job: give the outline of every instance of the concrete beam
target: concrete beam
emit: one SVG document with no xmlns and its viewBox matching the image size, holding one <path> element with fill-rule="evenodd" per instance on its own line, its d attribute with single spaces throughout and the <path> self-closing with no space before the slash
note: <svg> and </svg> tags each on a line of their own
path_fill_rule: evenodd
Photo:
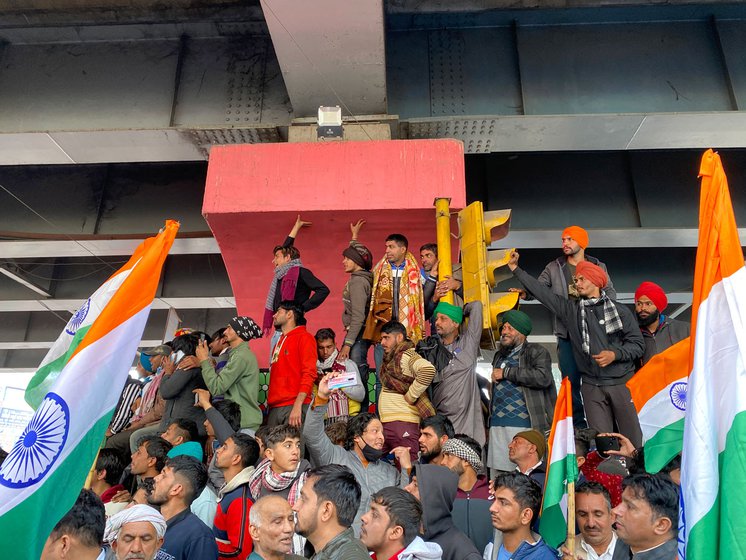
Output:
<svg viewBox="0 0 746 560">
<path fill-rule="evenodd" d="M 346 0 L 321 0 L 314 2 L 298 2 L 294 0 L 262 0 L 261 3 L 291 103 L 296 117 L 314 116 L 321 105 L 329 106 L 340 105 L 345 115 L 386 113 L 386 67 L 384 41 L 384 2 L 380 0 L 369 0 L 365 2 L 350 2 Z"/>
</svg>

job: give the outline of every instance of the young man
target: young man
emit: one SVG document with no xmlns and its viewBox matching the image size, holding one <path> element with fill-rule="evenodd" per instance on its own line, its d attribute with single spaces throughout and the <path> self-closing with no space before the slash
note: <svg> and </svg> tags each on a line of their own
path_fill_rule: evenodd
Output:
<svg viewBox="0 0 746 560">
<path fill-rule="evenodd" d="M 168 460 L 162 472 L 155 477 L 153 490 L 148 499 L 149 503 L 160 507 L 160 511 L 168 525 L 161 550 L 171 560 L 189 560 L 195 558 L 214 560 L 218 559 L 218 548 L 212 531 L 197 517 L 190 510 L 190 505 L 202 491 L 207 481 L 207 472 L 205 466 L 192 457 L 188 456 L 179 456 Z"/>
<path fill-rule="evenodd" d="M 271 331 L 273 326 L 273 317 L 282 301 L 290 301 L 305 313 L 320 306 L 330 293 L 328 287 L 313 275 L 311 271 L 303 267 L 300 258 L 300 252 L 294 245 L 295 240 L 302 227 L 311 226 L 310 222 L 302 221 L 299 215 L 290 233 L 282 245 L 276 246 L 273 250 L 273 258 L 274 274 L 266 301 L 262 325 L 262 329 L 265 334 Z M 275 332 L 272 337 L 270 349 L 272 349 L 279 338 L 279 328 L 275 326 Z"/>
<path fill-rule="evenodd" d="M 555 294 L 564 299 L 576 300 L 580 298 L 574 280 L 577 265 L 584 261 L 594 264 L 601 268 L 608 278 L 608 272 L 605 264 L 590 255 L 586 255 L 585 250 L 589 243 L 589 236 L 586 230 L 578 226 L 568 226 L 561 234 L 562 251 L 563 255 L 548 263 L 538 278 L 539 282 L 548 288 Z M 574 426 L 580 428 L 587 427 L 581 395 L 581 371 L 576 363 L 567 326 L 555 314 L 553 328 L 554 334 L 557 338 L 557 346 L 559 365 L 563 377 L 569 377 L 572 385 Z M 609 277 L 606 294 L 611 300 L 616 300 L 616 292 Z M 532 297 L 529 292 L 528 298 Z"/>
<path fill-rule="evenodd" d="M 237 316 L 230 321 L 224 332 L 224 337 L 231 349 L 227 362 L 219 371 L 214 367 L 210 358 L 210 350 L 205 341 L 200 342 L 196 350 L 196 360 L 200 365 L 204 382 L 212 395 L 223 395 L 241 406 L 241 427 L 256 430 L 262 422 L 262 413 L 258 403 L 259 383 L 259 369 L 257 359 L 247 343 L 251 339 L 261 338 L 262 332 L 258 325 L 249 317 Z"/>
<path fill-rule="evenodd" d="M 102 553 L 101 545 L 105 526 L 105 513 L 103 504 L 92 490 L 82 490 L 72 508 L 60 519 L 51 532 L 44 545 L 41 555 L 41 560 L 97 560 Z M 5 553 L 12 554 L 12 550 Z"/>
<path fill-rule="evenodd" d="M 563 554 L 563 560 L 573 560 L 584 557 L 593 560 L 629 560 L 631 554 L 628 546 L 618 538 L 612 527 L 613 519 L 610 496 L 606 488 L 597 482 L 583 482 L 575 488 L 575 503 L 576 523 L 580 531 L 575 542 L 575 551 L 571 552 L 564 545 L 560 550 Z"/>
<path fill-rule="evenodd" d="M 673 319 L 663 314 L 668 304 L 667 296 L 660 286 L 650 281 L 645 281 L 640 284 L 635 292 L 635 311 L 645 344 L 645 351 L 638 363 L 638 369 L 644 365 L 655 355 L 667 349 L 690 335 L 690 327 L 688 323 Z"/>
<path fill-rule="evenodd" d="M 491 392 L 488 465 L 491 469 L 505 471 L 513 469 L 506 451 L 508 444 L 517 433 L 532 428 L 542 433 L 546 432 L 551 428 L 556 400 L 556 390 L 551 368 L 551 358 L 548 351 L 539 344 L 526 342 L 533 324 L 527 314 L 517 310 L 509 310 L 502 315 L 503 324 L 498 348 L 493 359 L 492 388 Z"/>
<path fill-rule="evenodd" d="M 544 458 L 547 447 L 546 440 L 542 433 L 535 430 L 526 430 L 515 435 L 508 447 L 508 456 L 511 462 L 516 465 L 516 471 L 528 476 L 536 482 L 543 491 L 546 474 L 546 466 L 544 462 Z"/>
<path fill-rule="evenodd" d="M 622 503 L 613 510 L 617 535 L 631 548 L 633 560 L 669 560 L 676 557 L 679 514 L 679 489 L 666 475 L 637 474 L 626 478 L 623 484 Z"/>
<path fill-rule="evenodd" d="M 351 525 L 359 508 L 361 497 L 361 488 L 352 471 L 346 467 L 336 464 L 329 464 L 310 470 L 306 481 L 301 490 L 299 499 L 292 508 L 296 513 L 296 532 L 307 539 L 313 546 L 316 552 L 312 560 L 369 560 L 369 554 L 360 541 L 356 539 Z"/>
<path fill-rule="evenodd" d="M 166 522 L 162 515 L 152 506 L 136 504 L 112 516 L 107 520 L 104 541 L 110 544 L 118 560 L 140 559 L 145 560 L 154 560 L 162 544 L 167 526 Z"/>
<path fill-rule="evenodd" d="M 554 313 L 565 326 L 571 343 L 576 364 L 582 376 L 582 395 L 588 426 L 602 432 L 612 432 L 616 423 L 620 432 L 630 439 L 635 447 L 642 446 L 642 434 L 637 413 L 626 383 L 635 373 L 635 361 L 643 355 L 644 343 L 639 327 L 632 313 L 623 305 L 617 303 L 604 291 L 608 284 L 608 277 L 604 269 L 586 260 L 580 261 L 575 268 L 575 284 L 579 299 L 568 299 L 557 294 L 518 267 L 519 254 L 513 251 L 508 266 L 525 288 Z"/>
<path fill-rule="evenodd" d="M 253 504 L 249 484 L 259 453 L 259 447 L 253 437 L 240 433 L 230 436 L 217 450 L 215 464 L 223 473 L 226 482 L 218 493 L 218 507 L 213 526 L 213 532 L 217 541 L 220 558 L 234 558 L 245 560 L 253 549 L 249 528 L 249 513 Z"/>
<path fill-rule="evenodd" d="M 494 483 L 494 501 L 490 509 L 492 524 L 502 537 L 502 543 L 495 542 L 495 546 L 491 552 L 491 558 L 498 560 L 507 560 L 511 558 L 519 558 L 529 560 L 549 560 L 558 558 L 558 552 L 550 547 L 540 538 L 533 535 L 531 527 L 539 513 L 542 496 L 541 490 L 535 482 L 521 473 L 506 473 L 498 476 Z"/>
<path fill-rule="evenodd" d="M 426 393 L 427 389 L 436 373 L 433 365 L 416 353 L 413 342 L 406 338 L 406 330 L 403 324 L 393 320 L 382 327 L 381 342 L 385 354 L 379 375 L 382 386 L 378 408 L 379 414 L 384 427 L 384 435 L 386 442 L 384 452 L 399 446 L 409 447 L 411 460 L 416 461 L 418 456 L 419 442 L 419 424 L 422 418 L 433 416 L 436 412 Z"/>
<path fill-rule="evenodd" d="M 285 424 L 271 429 L 265 438 L 266 445 L 264 454 L 265 458 L 260 462 L 252 475 L 249 484 L 253 499 L 257 500 L 266 495 L 278 495 L 294 503 L 297 498 L 297 482 L 305 472 L 310 469 L 310 463 L 302 457 L 300 435 L 298 428 Z"/>
<path fill-rule="evenodd" d="M 196 425 L 192 420 L 186 419 L 175 419 L 168 427 L 161 437 L 172 445 L 172 449 L 168 453 L 168 457 L 172 457 L 180 455 L 190 455 L 196 458 L 197 460 L 202 461 L 204 456 L 203 447 L 199 440 L 199 432 Z"/>
<path fill-rule="evenodd" d="M 319 380 L 324 375 L 333 371 L 355 375 L 357 383 L 353 386 L 345 387 L 331 395 L 326 421 L 327 425 L 339 421 L 346 422 L 350 417 L 358 414 L 361 409 L 361 404 L 365 397 L 365 388 L 356 363 L 350 359 L 342 358 L 336 347 L 335 332 L 330 328 L 321 328 L 315 335 L 318 357 L 316 365 Z"/>
<path fill-rule="evenodd" d="M 442 452 L 442 447 L 448 439 L 455 436 L 455 431 L 451 422 L 446 416 L 439 414 L 421 420 L 420 425 L 420 436 L 419 441 L 420 457 L 419 462 L 423 464 L 441 464 L 443 459 Z"/>
<path fill-rule="evenodd" d="M 352 236 L 349 246 L 343 250 L 343 262 L 344 272 L 351 275 L 343 290 L 342 297 L 344 307 L 342 321 L 345 331 L 344 341 L 338 357 L 342 361 L 349 359 L 356 363 L 363 382 L 367 384 L 368 372 L 369 368 L 367 358 L 370 342 L 362 338 L 365 324 L 370 308 L 373 281 L 372 264 L 372 255 L 369 249 L 357 241 L 360 228 L 364 225 L 364 220 L 360 220 L 355 224 L 350 225 Z"/>
<path fill-rule="evenodd" d="M 436 335 L 427 340 L 434 339 L 441 351 L 449 358 L 445 361 L 438 360 L 438 352 L 426 354 L 428 359 L 436 366 L 437 372 L 432 385 L 433 404 L 438 413 L 447 416 L 452 422 L 456 432 L 465 434 L 474 439 L 482 446 L 485 442 L 485 428 L 477 378 L 473 369 L 479 355 L 482 329 L 482 305 L 478 302 L 470 302 L 463 309 L 459 306 L 440 301 L 434 311 Z M 469 322 L 464 333 L 460 335 L 459 328 L 465 317 L 469 317 Z"/>
<path fill-rule="evenodd" d="M 383 358 L 383 349 L 380 345 L 382 326 L 391 321 L 401 322 L 406 328 L 407 337 L 416 344 L 424 337 L 426 326 L 424 315 L 424 301 L 419 269 L 415 258 L 408 250 L 408 240 L 403 234 L 394 233 L 387 237 L 385 243 L 385 256 L 375 266 L 370 309 L 366 322 L 363 338 L 375 344 L 374 355 L 378 372 Z"/>
<path fill-rule="evenodd" d="M 455 526 L 451 514 L 458 484 L 458 476 L 443 465 L 414 465 L 414 472 L 410 484 L 404 488 L 422 503 L 423 517 L 422 523 L 424 539 L 436 543 L 442 548 L 442 560 L 480 560 L 482 556 L 468 537 Z"/>
<path fill-rule="evenodd" d="M 153 435 L 141 438 L 136 452 L 131 455 L 131 474 L 139 476 L 141 478 L 152 478 L 160 474 L 166 462 L 168 453 L 171 449 L 172 445 L 164 439 L 158 436 Z"/>
<path fill-rule="evenodd" d="M 372 554 L 373 560 L 437 560 L 441 558 L 442 552 L 440 546 L 435 543 L 426 542 L 418 536 L 422 517 L 422 506 L 414 496 L 402 489 L 388 486 L 372 495 L 370 509 L 362 518 L 362 524 L 360 540 Z"/>
<path fill-rule="evenodd" d="M 463 434 L 458 434 L 455 438 L 451 438 L 443 445 L 443 465 L 459 476 L 457 493 L 452 512 L 453 521 L 457 528 L 467 535 L 479 551 L 483 551 L 492 538 L 493 530 L 490 521 L 489 510 L 492 500 L 489 489 L 489 481 L 484 472 L 484 466 L 481 461 L 482 451 L 481 446 L 474 440 Z"/>
<path fill-rule="evenodd" d="M 290 505 L 283 497 L 277 494 L 268 494 L 256 501 L 249 512 L 250 530 L 254 548 L 248 560 L 302 560 L 303 557 L 290 554 L 295 530 L 295 517 Z"/>
<path fill-rule="evenodd" d="M 211 358 L 214 364 L 215 370 L 217 373 L 224 367 L 228 360 L 230 353 L 230 345 L 224 336 L 225 328 L 220 328 L 212 334 L 212 342 L 208 345 L 210 352 Z"/>
<path fill-rule="evenodd" d="M 269 410 L 266 423 L 270 428 L 285 423 L 300 428 L 311 397 L 313 386 L 317 378 L 316 365 L 317 352 L 315 339 L 306 329 L 303 311 L 291 301 L 283 301 L 274 315 L 274 324 L 282 333 L 271 354 L 269 387 L 267 398 L 267 406 Z"/>
<path fill-rule="evenodd" d="M 95 470 L 95 475 L 91 484 L 91 488 L 100 498 L 103 504 L 109 503 L 114 495 L 118 492 L 125 490 L 125 487 L 119 483 L 125 467 L 125 464 L 121 457 L 115 450 L 105 448 L 100 450 L 96 461 Z"/>
<path fill-rule="evenodd" d="M 359 508 L 353 524 L 357 535 L 359 534 L 360 518 L 368 510 L 371 494 L 387 486 L 405 486 L 409 481 L 409 471 L 412 466 L 408 447 L 397 447 L 391 451 L 400 464 L 401 472 L 392 464 L 381 459 L 385 442 L 382 424 L 374 414 L 364 412 L 350 419 L 347 425 L 347 440 L 344 448 L 333 444 L 325 433 L 323 419 L 325 414 L 330 393 L 328 386 L 329 379 L 333 374 L 327 374 L 319 383 L 317 396 L 313 407 L 309 412 L 303 428 L 303 434 L 313 462 L 318 465 L 337 464 L 347 466 L 361 483 L 362 495 Z"/>
</svg>

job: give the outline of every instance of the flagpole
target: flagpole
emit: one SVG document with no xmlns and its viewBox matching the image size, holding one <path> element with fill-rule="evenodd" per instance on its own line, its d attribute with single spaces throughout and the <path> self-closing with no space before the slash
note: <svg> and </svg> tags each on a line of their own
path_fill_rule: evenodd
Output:
<svg viewBox="0 0 746 560">
<path fill-rule="evenodd" d="M 573 555 L 575 552 L 575 481 L 570 481 L 567 485 L 568 502 L 567 503 L 567 547 Z"/>
<path fill-rule="evenodd" d="M 84 485 L 84 489 L 91 489 L 92 484 L 96 471 L 95 467 L 97 463 L 100 452 L 103 447 L 103 442 L 97 452 L 90 469 L 88 474 Z"/>
</svg>

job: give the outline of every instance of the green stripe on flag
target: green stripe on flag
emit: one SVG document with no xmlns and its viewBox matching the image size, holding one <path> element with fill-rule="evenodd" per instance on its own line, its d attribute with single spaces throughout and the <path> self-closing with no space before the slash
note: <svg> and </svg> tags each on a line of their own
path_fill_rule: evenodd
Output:
<svg viewBox="0 0 746 560">
<path fill-rule="evenodd" d="M 14 560 L 38 560 L 47 538 L 54 527 L 73 505 L 80 490 L 74 488 L 85 480 L 96 456 L 114 411 L 112 409 L 95 423 L 79 443 L 63 461 L 50 474 L 39 488 L 16 506 L 0 517 L 0 549 L 6 554 L 10 554 Z M 39 519 L 41 523 L 29 525 L 28 519 Z M 18 541 L 18 535 L 23 535 L 23 542 Z M 44 511 L 44 515 L 40 517 L 38 511 Z"/>
<path fill-rule="evenodd" d="M 687 559 L 700 560 L 746 558 L 746 548 L 743 498 L 741 493 L 746 484 L 746 411 L 742 411 L 735 416 L 726 437 L 725 448 L 719 455 L 718 462 L 719 485 L 717 497 L 711 509 L 689 530 L 686 554 Z M 680 541 L 683 536 L 679 535 Z"/>
<path fill-rule="evenodd" d="M 567 481 L 576 481 L 578 476 L 576 454 L 568 454 L 560 460 L 551 464 L 545 486 L 542 514 L 540 520 L 539 531 L 544 540 L 551 546 L 556 548 L 565 541 L 567 533 L 567 521 L 561 505 L 564 498 L 566 508 Z"/>
<path fill-rule="evenodd" d="M 66 352 L 42 367 L 36 372 L 28 384 L 25 393 L 25 401 L 35 410 L 36 410 L 50 389 L 52 383 L 59 375 L 68 361 L 70 357 L 75 351 L 90 328 L 91 325 L 87 325 L 78 330 L 72 339 Z"/>
<path fill-rule="evenodd" d="M 653 473 L 657 473 L 664 467 L 677 455 L 682 452 L 684 428 L 685 418 L 681 419 L 669 425 L 662 428 L 657 432 L 648 440 L 644 443 L 644 450 L 645 468 L 647 472 Z"/>
</svg>

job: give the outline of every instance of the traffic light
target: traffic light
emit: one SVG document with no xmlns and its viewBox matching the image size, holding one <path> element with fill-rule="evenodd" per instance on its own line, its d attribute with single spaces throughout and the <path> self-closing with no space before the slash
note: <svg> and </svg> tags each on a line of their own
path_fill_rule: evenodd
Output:
<svg viewBox="0 0 746 560">
<path fill-rule="evenodd" d="M 516 292 L 492 293 L 497 284 L 511 276 L 507 264 L 514 249 L 504 249 L 488 252 L 488 247 L 492 242 L 506 237 L 510 228 L 511 209 L 484 212 L 482 201 L 476 201 L 459 212 L 458 217 L 461 258 L 462 265 L 464 302 L 480 301 L 483 306 L 483 324 L 482 347 L 494 348 L 496 339 L 499 339 L 497 316 L 517 306 L 519 297 Z"/>
</svg>

